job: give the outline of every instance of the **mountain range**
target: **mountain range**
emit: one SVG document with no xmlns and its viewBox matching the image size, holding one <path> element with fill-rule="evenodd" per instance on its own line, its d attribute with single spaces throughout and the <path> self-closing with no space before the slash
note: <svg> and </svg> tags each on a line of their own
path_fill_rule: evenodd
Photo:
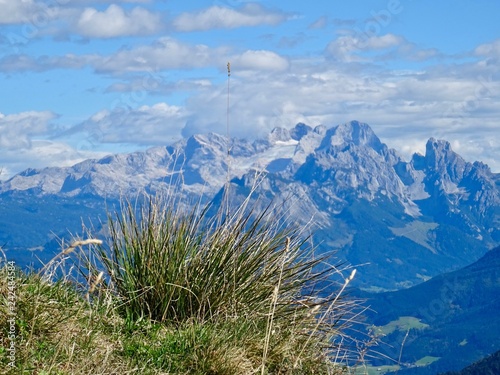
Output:
<svg viewBox="0 0 500 375">
<path fill-rule="evenodd" d="M 0 242 L 12 257 L 24 265 L 37 259 L 47 259 L 59 249 L 58 240 L 81 232 L 82 222 L 97 225 L 106 218 L 106 211 L 115 206 L 122 197 L 135 197 L 144 192 L 153 194 L 166 191 L 180 196 L 187 202 L 217 202 L 225 188 L 234 206 L 244 201 L 251 192 L 255 204 L 264 206 L 271 201 L 286 211 L 289 223 L 302 226 L 312 233 L 317 252 L 333 252 L 339 261 L 346 261 L 358 268 L 356 286 L 366 291 L 387 291 L 409 287 L 437 275 L 463 267 L 477 260 L 500 242 L 500 174 L 492 173 L 488 166 L 480 162 L 469 163 L 452 150 L 449 142 L 430 138 L 426 145 L 425 155 L 414 154 L 410 161 L 406 161 L 393 149 L 381 142 L 368 124 L 353 121 L 330 127 L 321 125 L 313 127 L 300 123 L 291 129 L 275 128 L 266 138 L 252 141 L 225 137 L 214 133 L 194 135 L 170 145 L 127 154 L 110 155 L 97 160 L 87 160 L 71 167 L 60 168 L 28 169 L 0 183 Z"/>
</svg>

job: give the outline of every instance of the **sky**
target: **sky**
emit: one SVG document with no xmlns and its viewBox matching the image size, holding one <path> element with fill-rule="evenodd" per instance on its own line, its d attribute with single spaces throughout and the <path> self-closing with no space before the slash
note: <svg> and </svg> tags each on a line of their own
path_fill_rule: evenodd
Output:
<svg viewBox="0 0 500 375">
<path fill-rule="evenodd" d="M 368 123 L 383 142 L 409 160 L 413 152 L 424 153 L 426 141 L 432 137 L 449 141 L 453 149 L 468 161 L 482 160 L 495 172 L 500 172 L 500 0 L 339 0 L 317 1 L 290 0 L 250 1 L 240 0 L 194 1 L 162 0 L 0 0 L 0 179 L 6 179 L 25 169 L 72 165 L 88 158 L 97 158 L 112 153 L 142 150 L 152 146 L 167 145 L 192 134 L 214 132 L 229 136 L 251 139 L 264 136 L 276 126 L 290 128 L 299 122 L 330 127 L 353 120 Z M 231 77 L 227 73 L 227 62 L 231 63 Z"/>
</svg>

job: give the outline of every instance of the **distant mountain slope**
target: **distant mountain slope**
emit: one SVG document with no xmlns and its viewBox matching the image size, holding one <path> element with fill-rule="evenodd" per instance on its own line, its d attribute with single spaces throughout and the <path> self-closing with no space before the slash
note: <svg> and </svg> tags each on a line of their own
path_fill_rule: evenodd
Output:
<svg viewBox="0 0 500 375">
<path fill-rule="evenodd" d="M 405 367 L 398 372 L 402 375 L 413 374 L 431 374 L 451 370 L 458 370 L 471 363 L 500 349 L 500 246 L 489 251 L 478 261 L 462 269 L 437 276 L 428 281 L 408 289 L 369 296 L 368 302 L 372 311 L 367 317 L 368 321 L 379 327 L 378 331 L 386 333 L 381 340 L 391 346 L 383 344 L 377 349 L 397 361 L 404 338 L 408 331 L 408 336 L 404 343 L 401 360 Z M 424 357 L 435 359 L 429 366 L 407 368 Z M 392 324 L 396 328 L 391 332 L 387 330 Z M 378 366 L 385 360 L 375 362 Z"/>
<path fill-rule="evenodd" d="M 482 359 L 465 368 L 460 371 L 447 372 L 440 375 L 496 375 L 500 374 L 500 351 L 498 351 L 493 354 Z"/>
<path fill-rule="evenodd" d="M 29 169 L 0 184 L 0 238 L 0 243 L 17 258 L 25 260 L 28 248 L 55 248 L 54 237 L 81 230 L 80 219 L 104 217 L 106 206 L 113 207 L 121 196 L 135 197 L 142 192 L 153 193 L 165 191 L 181 195 L 187 203 L 217 201 L 227 180 L 231 180 L 229 191 L 232 203 L 236 206 L 254 190 L 257 204 L 263 206 L 272 201 L 286 210 L 290 222 L 306 227 L 314 233 L 314 242 L 319 252 L 337 251 L 338 258 L 360 266 L 354 283 L 366 290 L 379 291 L 408 287 L 443 272 L 459 268 L 479 259 L 486 250 L 500 244 L 500 177 L 480 162 L 469 163 L 452 151 L 449 142 L 431 139 L 427 142 L 425 155 L 414 155 L 408 163 L 381 141 L 367 124 L 354 121 L 332 127 L 298 124 L 292 129 L 276 128 L 266 138 L 253 141 L 226 138 L 217 134 L 195 135 L 169 146 L 152 148 L 143 152 L 107 156 L 99 160 L 88 160 L 68 168 Z M 42 251 L 36 255 L 48 255 Z"/>
</svg>

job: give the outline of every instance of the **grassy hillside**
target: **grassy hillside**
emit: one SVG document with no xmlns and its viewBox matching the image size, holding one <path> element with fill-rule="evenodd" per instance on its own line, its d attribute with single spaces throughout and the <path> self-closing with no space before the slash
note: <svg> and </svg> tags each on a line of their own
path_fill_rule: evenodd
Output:
<svg viewBox="0 0 500 375">
<path fill-rule="evenodd" d="M 389 363 L 399 362 L 403 365 L 398 374 L 434 374 L 452 369 L 458 370 L 479 359 L 500 349 L 500 320 L 498 314 L 500 308 L 500 247 L 489 251 L 482 259 L 460 270 L 438 276 L 412 288 L 395 292 L 383 293 L 367 298 L 372 311 L 367 313 L 369 321 L 375 323 L 374 332 L 378 333 L 381 340 L 380 351 L 388 357 L 380 357 L 377 364 L 385 364 L 390 357 Z M 432 357 L 437 359 L 427 366 L 418 366 L 418 361 L 426 357 Z M 404 325 L 400 321 L 414 323 Z"/>
<path fill-rule="evenodd" d="M 484 358 L 465 368 L 460 371 L 448 372 L 440 375 L 496 375 L 500 373 L 500 351 L 498 351 L 493 354 Z"/>
<path fill-rule="evenodd" d="M 120 213 L 110 216 L 107 237 L 100 240 L 90 237 L 74 242 L 37 273 L 22 272 L 11 262 L 4 260 L 0 269 L 0 373 L 23 374 L 334 374 L 346 372 L 348 363 L 355 363 L 360 354 L 355 342 L 351 342 L 347 330 L 361 309 L 357 301 L 345 297 L 343 292 L 356 272 L 333 287 L 336 291 L 326 298 L 320 298 L 316 287 L 340 271 L 337 267 L 319 267 L 325 258 L 316 258 L 297 228 L 279 227 L 275 216 L 265 212 L 255 215 L 239 212 L 210 219 L 198 208 L 190 212 L 182 212 L 169 202 L 151 201 L 140 207 L 126 203 Z"/>
</svg>

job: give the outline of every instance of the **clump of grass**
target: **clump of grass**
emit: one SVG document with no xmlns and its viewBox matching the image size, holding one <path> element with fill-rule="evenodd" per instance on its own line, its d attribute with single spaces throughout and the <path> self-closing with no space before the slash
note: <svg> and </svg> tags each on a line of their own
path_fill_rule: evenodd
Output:
<svg viewBox="0 0 500 375">
<path fill-rule="evenodd" d="M 127 204 L 119 214 L 109 218 L 109 247 L 101 246 L 96 247 L 95 255 L 98 263 L 104 266 L 108 289 L 112 289 L 120 299 L 126 314 L 133 319 L 146 318 L 160 322 L 180 322 L 195 318 L 201 322 L 215 317 L 254 313 L 268 314 L 270 300 L 277 298 L 274 305 L 277 317 L 295 312 L 300 306 L 297 301 L 303 289 L 323 277 L 325 272 L 313 272 L 314 268 L 322 262 L 324 258 L 315 258 L 310 250 L 305 250 L 306 241 L 300 238 L 298 228 L 281 228 L 267 210 L 254 217 L 251 212 L 224 218 L 207 216 L 207 210 L 194 209 L 186 214 L 178 211 L 172 205 L 151 199 L 138 210 L 131 204 Z M 100 270 L 89 265 L 89 273 L 98 274 Z M 279 292 L 274 291 L 279 285 Z"/>
<path fill-rule="evenodd" d="M 346 359 L 346 348 L 339 349 L 333 338 L 341 338 L 357 311 L 357 303 L 340 295 L 350 279 L 329 296 L 320 297 L 318 287 L 331 279 L 337 268 L 322 265 L 329 255 L 317 256 L 300 229 L 293 226 L 283 226 L 273 210 L 269 208 L 259 213 L 241 209 L 230 215 L 225 208 L 216 215 L 208 216 L 209 209 L 197 207 L 187 212 L 175 207 L 182 207 L 174 202 L 150 198 L 138 206 L 127 202 L 118 213 L 109 216 L 108 237 L 103 243 L 109 246 L 93 246 L 92 260 L 85 262 L 84 274 L 99 275 L 104 268 L 103 288 L 117 297 L 121 315 L 129 321 L 145 320 L 169 325 L 183 331 L 188 327 L 226 327 L 223 331 L 230 339 L 237 334 L 226 329 L 235 329 L 244 322 L 248 322 L 248 341 L 242 356 L 252 365 L 253 371 L 282 373 L 288 371 L 303 373 L 307 367 L 313 372 L 322 366 L 339 368 L 336 364 L 339 358 Z M 218 342 L 214 337 L 209 342 Z"/>
<path fill-rule="evenodd" d="M 327 255 L 318 257 L 299 228 L 283 225 L 272 209 L 257 213 L 241 208 L 232 215 L 226 209 L 217 215 L 209 215 L 209 210 L 197 207 L 187 212 L 171 201 L 149 198 L 134 205 L 127 201 L 119 212 L 109 216 L 106 235 L 101 239 L 77 240 L 37 274 L 17 272 L 18 306 L 16 321 L 19 337 L 18 341 L 17 372 L 68 374 L 100 373 L 163 374 L 339 374 L 347 371 L 346 362 L 357 353 L 345 344 L 348 338 L 346 330 L 361 309 L 355 301 L 345 297 L 343 293 L 351 278 L 334 287 L 331 295 L 320 295 L 322 286 L 339 270 L 322 265 Z M 5 286 L 0 282 L 0 293 L 5 303 Z M 0 353 L 0 364 L 6 364 L 6 353 Z M 67 262 L 71 255 L 74 262 L 72 268 Z M 80 271 L 71 277 L 70 269 Z M 1 328 L 6 326 L 1 316 Z M 63 277 L 54 281 L 57 274 Z"/>
</svg>

